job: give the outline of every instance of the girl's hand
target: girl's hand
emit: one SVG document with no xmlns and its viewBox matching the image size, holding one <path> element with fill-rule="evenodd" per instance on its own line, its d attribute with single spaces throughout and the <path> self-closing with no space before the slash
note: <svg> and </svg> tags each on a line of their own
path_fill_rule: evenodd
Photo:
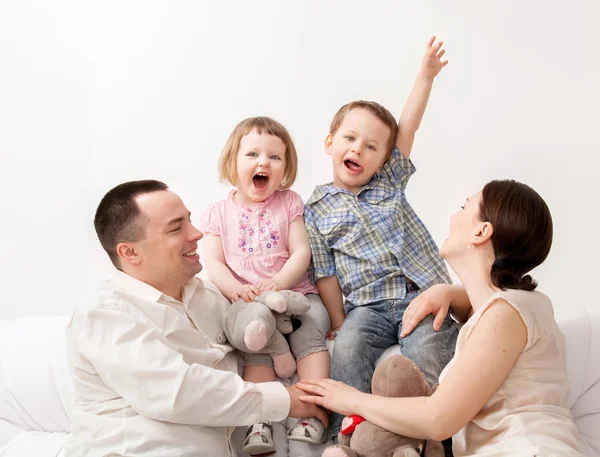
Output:
<svg viewBox="0 0 600 457">
<path fill-rule="evenodd" d="M 329 379 L 317 380 L 303 380 L 295 385 L 310 395 L 299 396 L 301 401 L 318 405 L 328 410 L 347 416 L 359 413 L 358 408 L 362 398 L 365 394 L 354 388 L 347 385 L 342 382 Z"/>
<path fill-rule="evenodd" d="M 443 42 L 439 41 L 434 45 L 436 36 L 431 37 L 426 46 L 426 52 L 421 65 L 421 74 L 426 77 L 433 79 L 438 75 L 442 68 L 448 64 L 448 60 L 441 61 L 441 59 L 445 52 L 442 48 Z"/>
<path fill-rule="evenodd" d="M 436 284 L 414 298 L 406 309 L 402 318 L 402 325 L 400 337 L 403 338 L 410 334 L 414 329 L 427 315 L 432 314 L 435 316 L 433 324 L 434 331 L 439 331 L 440 328 L 449 311 L 451 300 L 451 286 L 444 284 Z"/>
<path fill-rule="evenodd" d="M 281 290 L 281 285 L 277 280 L 272 278 L 273 279 L 263 280 L 259 281 L 256 285 L 256 287 L 260 292 L 272 290 L 275 291 Z"/>
<path fill-rule="evenodd" d="M 231 296 L 232 301 L 235 302 L 243 299 L 246 303 L 252 302 L 262 292 L 256 286 L 248 284 L 243 285 L 241 284 L 232 291 Z"/>
</svg>

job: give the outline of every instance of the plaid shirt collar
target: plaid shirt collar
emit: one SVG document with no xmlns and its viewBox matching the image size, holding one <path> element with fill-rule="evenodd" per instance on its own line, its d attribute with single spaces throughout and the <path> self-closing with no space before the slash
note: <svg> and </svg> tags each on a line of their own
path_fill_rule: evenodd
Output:
<svg viewBox="0 0 600 457">
<path fill-rule="evenodd" d="M 383 174 L 375 174 L 368 184 L 362 187 L 357 194 L 358 196 L 364 193 L 364 198 L 370 203 L 375 204 L 392 196 L 396 191 L 389 181 L 385 179 Z M 334 195 L 340 193 L 352 194 L 350 191 L 336 186 L 331 182 L 317 187 L 306 204 L 313 204 L 328 195 Z"/>
</svg>

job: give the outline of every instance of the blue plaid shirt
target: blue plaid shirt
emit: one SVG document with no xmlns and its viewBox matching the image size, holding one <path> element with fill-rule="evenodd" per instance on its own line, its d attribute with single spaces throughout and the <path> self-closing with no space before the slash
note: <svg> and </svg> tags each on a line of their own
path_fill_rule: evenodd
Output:
<svg viewBox="0 0 600 457">
<path fill-rule="evenodd" d="M 406 199 L 405 190 L 409 178 L 415 171 L 414 164 L 395 149 L 380 173 L 375 175 L 368 184 L 355 195 L 330 183 L 316 188 L 305 206 L 305 221 L 312 251 L 311 275 L 314 282 L 323 277 L 336 275 L 346 300 L 356 306 L 363 305 L 386 299 L 404 299 L 406 294 L 405 276 L 411 279 L 423 290 L 437 283 L 451 283 L 450 276 L 433 239 Z"/>
</svg>

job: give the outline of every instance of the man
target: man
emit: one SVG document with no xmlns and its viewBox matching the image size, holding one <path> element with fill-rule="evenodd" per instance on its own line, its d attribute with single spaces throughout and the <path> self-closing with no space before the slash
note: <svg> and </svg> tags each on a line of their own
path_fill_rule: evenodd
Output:
<svg viewBox="0 0 600 457">
<path fill-rule="evenodd" d="M 223 332 L 223 320 L 229 303 L 218 291 L 194 276 L 201 271 L 197 246 L 203 234 L 190 223 L 190 214 L 180 198 L 162 182 L 148 180 L 124 183 L 107 192 L 98 207 L 94 221 L 99 240 L 117 269 L 114 279 L 104 282 L 96 302 L 76 309 L 67 330 L 67 352 L 75 389 L 72 419 L 72 438 L 67 446 L 66 456 L 204 456 L 219 457 L 236 455 L 229 440 L 234 426 L 251 424 L 261 421 L 279 421 L 287 416 L 328 418 L 322 410 L 299 401 L 300 391 L 294 385 L 287 388 L 276 382 L 259 384 L 245 383 L 237 373 L 237 359 Z"/>
</svg>

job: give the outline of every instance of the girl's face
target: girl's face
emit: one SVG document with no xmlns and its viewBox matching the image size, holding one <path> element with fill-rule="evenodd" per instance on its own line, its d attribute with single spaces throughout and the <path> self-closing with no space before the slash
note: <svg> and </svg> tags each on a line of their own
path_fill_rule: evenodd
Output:
<svg viewBox="0 0 600 457">
<path fill-rule="evenodd" d="M 259 134 L 254 130 L 241 139 L 236 161 L 237 181 L 236 185 L 239 191 L 236 195 L 236 200 L 244 206 L 249 207 L 270 197 L 280 187 L 286 168 L 286 146 L 280 138 L 266 134 Z"/>
</svg>

